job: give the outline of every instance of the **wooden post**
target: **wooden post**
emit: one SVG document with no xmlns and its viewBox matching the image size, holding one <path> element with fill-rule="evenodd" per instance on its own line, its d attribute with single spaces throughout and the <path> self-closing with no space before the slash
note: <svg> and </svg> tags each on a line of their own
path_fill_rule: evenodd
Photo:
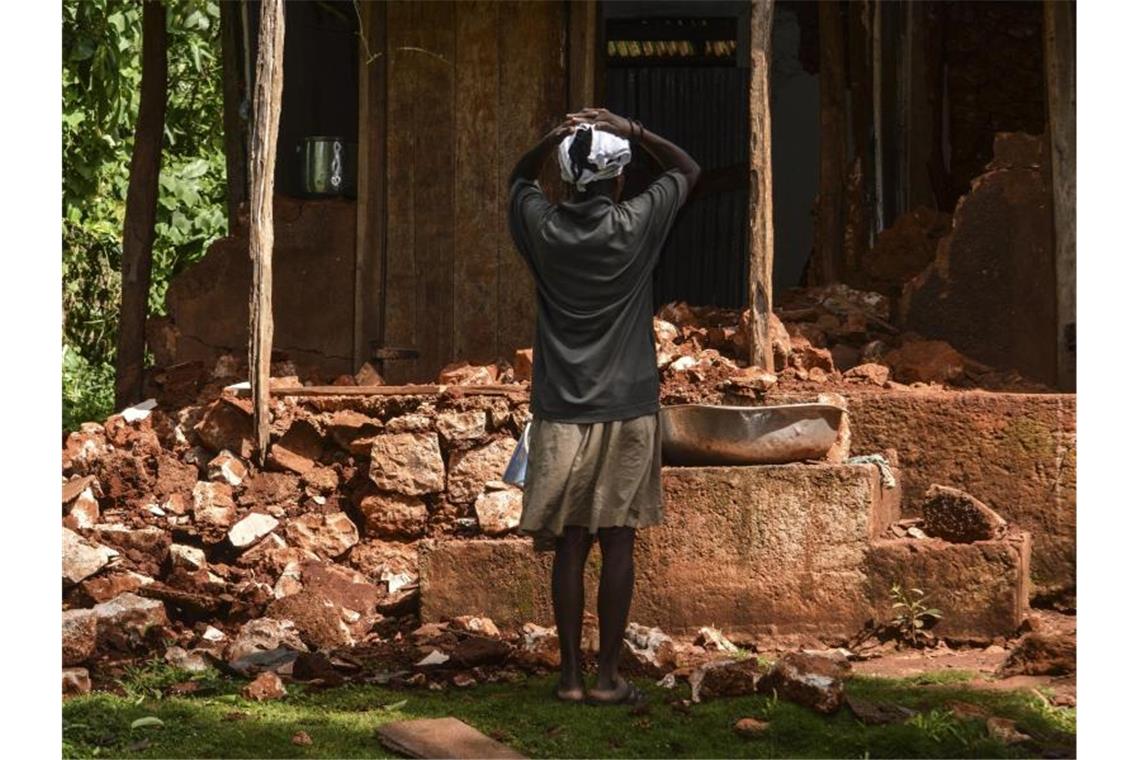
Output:
<svg viewBox="0 0 1140 760">
<path fill-rule="evenodd" d="M 1057 388 L 1068 391 L 1076 391 L 1076 71 L 1075 45 L 1076 3 L 1057 0 L 1047 0 L 1044 4 L 1044 56 L 1051 145 L 1057 312 Z"/>
<path fill-rule="evenodd" d="M 284 18 L 283 0 L 261 0 L 250 151 L 250 255 L 252 262 L 252 277 L 249 309 L 250 317 L 250 337 L 249 358 L 256 444 L 260 461 L 264 462 L 269 443 L 269 388 L 273 327 L 272 294 L 273 204 L 274 176 L 283 76 Z"/>
<path fill-rule="evenodd" d="M 387 116 L 386 93 L 386 35 L 387 5 L 362 2 L 360 15 L 357 181 L 357 215 L 354 293 L 355 302 L 353 368 L 358 370 L 364 362 L 372 360 L 372 346 L 383 336 L 384 236 L 386 209 L 386 132 Z"/>
<path fill-rule="evenodd" d="M 870 69 L 868 54 L 869 44 L 870 7 L 868 0 L 854 0 L 848 7 L 848 51 L 847 70 L 850 92 L 850 112 L 852 144 L 849 159 L 846 188 L 848 193 L 844 243 L 844 261 L 848 272 L 861 272 L 870 244 L 870 208 L 868 202 L 867 179 L 871 171 L 871 147 L 872 132 L 868 107 L 871 100 Z"/>
<path fill-rule="evenodd" d="M 844 222 L 843 214 L 846 160 L 845 51 L 840 3 L 819 0 L 820 56 L 820 146 L 819 213 L 816 222 L 814 255 L 818 258 L 817 271 L 822 284 L 838 282 L 842 274 Z"/>
<path fill-rule="evenodd" d="M 751 333 L 749 337 L 750 363 L 767 371 L 774 371 L 774 364 L 769 329 L 772 307 L 772 273 L 774 250 L 774 236 L 772 200 L 770 94 L 771 42 L 775 0 L 752 0 L 750 26 L 751 33 L 750 48 L 749 119 L 750 145 L 750 201 L 749 208 L 750 242 L 749 300 Z"/>
<path fill-rule="evenodd" d="M 241 117 L 241 103 L 246 94 L 246 87 L 242 57 L 242 37 L 241 8 L 238 0 L 220 0 L 220 30 L 222 55 L 223 111 L 223 125 L 226 172 L 228 222 L 229 233 L 233 236 L 238 225 L 240 204 L 246 200 L 248 163 L 246 153 L 247 145 L 245 123 Z"/>
<path fill-rule="evenodd" d="M 581 2 L 569 2 L 568 83 L 567 107 L 570 112 L 598 104 L 595 97 L 596 60 L 598 55 L 597 44 L 597 9 L 597 0 L 585 0 Z"/>
<path fill-rule="evenodd" d="M 166 12 L 163 3 L 152 1 L 143 3 L 142 75 L 139 112 L 136 124 L 124 220 L 121 273 L 122 282 L 116 358 L 115 403 L 119 409 L 142 400 L 143 368 L 145 349 L 145 329 L 151 274 L 166 101 L 168 67 L 167 52 Z"/>
</svg>

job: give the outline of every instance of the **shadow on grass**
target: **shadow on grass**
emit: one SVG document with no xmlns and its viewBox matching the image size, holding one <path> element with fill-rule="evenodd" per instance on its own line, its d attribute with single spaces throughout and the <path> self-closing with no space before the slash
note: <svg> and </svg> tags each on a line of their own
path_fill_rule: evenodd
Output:
<svg viewBox="0 0 1140 760">
<path fill-rule="evenodd" d="M 924 684 L 915 679 L 853 678 L 848 692 L 862 699 L 899 704 L 921 712 L 906 723 L 867 727 L 845 709 L 835 716 L 819 716 L 799 706 L 760 696 L 718 700 L 693 706 L 688 713 L 677 712 L 669 703 L 688 693 L 684 687 L 671 691 L 643 683 L 654 699 L 647 713 L 633 716 L 627 708 L 560 704 L 551 698 L 554 676 L 509 685 L 486 685 L 467 690 L 426 691 L 353 686 L 314 692 L 292 685 L 287 699 L 256 704 L 239 697 L 240 682 L 209 681 L 205 695 L 156 699 L 155 691 L 124 697 L 101 693 L 64 703 L 64 757 L 384 757 L 374 729 L 391 720 L 453 715 L 532 757 L 1001 757 L 1072 756 L 1075 746 L 1074 711 L 1052 708 L 1030 692 L 987 692 L 951 684 Z M 987 736 L 984 719 L 960 720 L 943 708 L 948 699 L 969 702 L 1012 720 L 1034 741 L 1008 748 Z M 743 739 L 732 732 L 733 725 L 742 716 L 770 720 L 769 732 L 760 739 Z M 131 722 L 146 715 L 161 718 L 163 726 L 131 729 Z M 295 746 L 290 739 L 301 730 L 313 739 L 309 746 Z"/>
</svg>

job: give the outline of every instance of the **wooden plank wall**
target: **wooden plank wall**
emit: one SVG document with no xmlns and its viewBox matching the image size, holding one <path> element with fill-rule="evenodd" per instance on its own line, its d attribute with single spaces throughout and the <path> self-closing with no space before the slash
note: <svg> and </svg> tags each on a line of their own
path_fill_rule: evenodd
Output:
<svg viewBox="0 0 1140 760">
<path fill-rule="evenodd" d="M 488 363 L 499 356 L 511 358 L 515 349 L 532 345 L 534 322 L 534 289 L 529 272 L 513 247 L 506 224 L 506 180 L 518 157 L 566 112 L 566 5 L 561 2 L 500 2 L 462 0 L 457 2 L 387 2 L 387 113 L 388 129 L 387 242 L 384 311 L 384 346 L 418 348 L 419 359 L 385 361 L 384 378 L 393 383 L 430 381 L 446 363 L 459 359 Z M 557 171 L 552 162 L 542 180 L 550 192 L 557 187 Z"/>
</svg>

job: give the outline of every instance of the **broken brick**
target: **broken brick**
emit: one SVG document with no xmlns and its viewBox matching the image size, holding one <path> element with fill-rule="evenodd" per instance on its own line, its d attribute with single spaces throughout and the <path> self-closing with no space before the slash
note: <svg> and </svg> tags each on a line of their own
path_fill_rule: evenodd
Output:
<svg viewBox="0 0 1140 760">
<path fill-rule="evenodd" d="M 457 504 L 474 502 L 484 490 L 488 482 L 500 480 L 513 453 L 517 442 L 512 438 L 500 438 L 474 449 L 453 452 L 448 463 L 447 486 L 448 499 Z"/>
<path fill-rule="evenodd" d="M 382 492 L 367 494 L 360 500 L 359 507 L 365 521 L 364 530 L 366 536 L 378 538 L 413 538 L 423 535 L 427 525 L 428 513 L 427 507 L 421 498 L 402 494 Z"/>
<path fill-rule="evenodd" d="M 489 535 L 496 536 L 505 534 L 517 527 L 520 521 L 522 512 L 522 490 L 515 488 L 509 488 L 504 490 L 490 491 L 482 494 L 475 500 L 475 509 L 480 529 Z"/>
<path fill-rule="evenodd" d="M 397 492 L 410 496 L 441 492 L 444 488 L 445 472 L 437 435 L 433 433 L 396 433 L 379 435 L 375 438 L 371 452 L 371 462 L 369 473 L 372 480 L 381 490 Z"/>
<path fill-rule="evenodd" d="M 248 470 L 243 462 L 227 450 L 223 450 L 207 464 L 207 476 L 209 480 L 224 482 L 234 487 L 240 486 L 248 474 Z"/>
<path fill-rule="evenodd" d="M 63 556 L 62 577 L 64 587 L 76 584 L 98 572 L 114 558 L 118 556 L 117 552 L 107 547 L 87 540 L 67 528 L 63 528 L 62 535 Z"/>
<path fill-rule="evenodd" d="M 292 544 L 303 550 L 310 551 L 322 557 L 334 559 L 344 554 L 360 540 L 356 526 L 348 516 L 341 511 L 328 514 L 307 513 L 290 521 L 286 528 L 286 534 Z"/>
</svg>

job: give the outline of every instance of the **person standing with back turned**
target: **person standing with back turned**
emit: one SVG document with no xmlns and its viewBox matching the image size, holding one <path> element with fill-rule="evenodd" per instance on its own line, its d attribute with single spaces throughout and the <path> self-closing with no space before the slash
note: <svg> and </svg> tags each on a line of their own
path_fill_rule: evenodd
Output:
<svg viewBox="0 0 1140 760">
<path fill-rule="evenodd" d="M 509 224 L 514 243 L 527 264 L 536 285 L 537 315 L 532 374 L 530 446 L 519 531 L 532 537 L 536 551 L 554 551 L 551 588 L 561 655 L 561 677 L 555 696 L 564 701 L 609 704 L 640 702 L 645 695 L 617 672 L 633 589 L 633 552 L 636 529 L 662 522 L 658 379 L 653 325 L 652 274 L 677 213 L 700 176 L 700 167 L 684 150 L 632 120 L 596 107 L 572 114 L 520 159 L 509 178 Z M 581 639 L 584 598 L 583 568 L 595 537 L 601 546 L 602 564 L 598 595 L 599 641 L 598 672 L 595 687 L 586 692 L 581 670 Z M 641 145 L 665 170 L 642 194 L 622 201 L 623 168 L 631 158 L 631 140 Z M 552 205 L 536 181 L 546 157 L 557 148 L 562 179 L 574 186 L 572 200 Z"/>
</svg>

